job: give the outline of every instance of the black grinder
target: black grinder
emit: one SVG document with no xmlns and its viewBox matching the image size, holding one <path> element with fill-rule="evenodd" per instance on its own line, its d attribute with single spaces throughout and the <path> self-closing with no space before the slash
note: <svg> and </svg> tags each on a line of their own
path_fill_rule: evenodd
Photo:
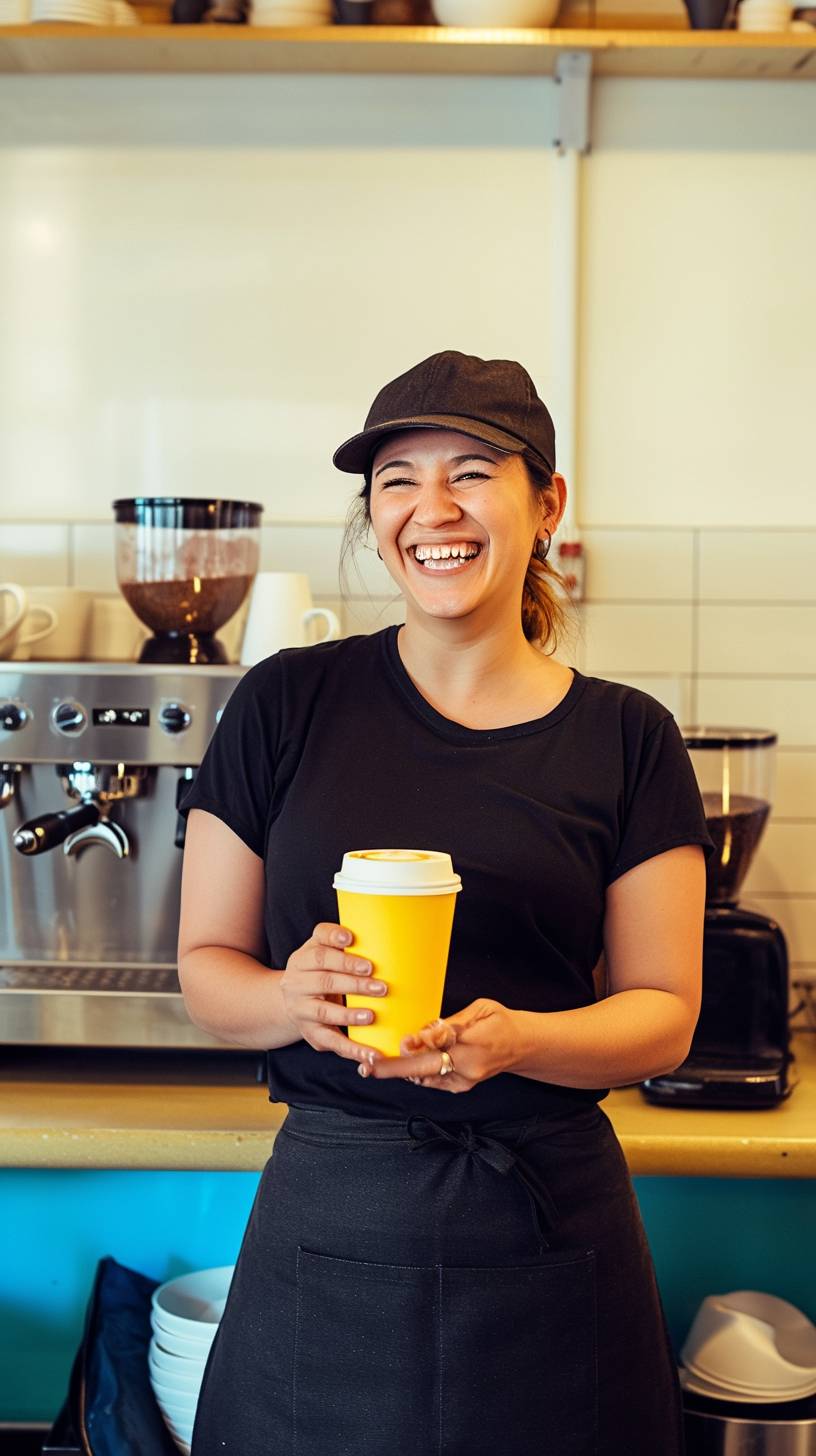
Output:
<svg viewBox="0 0 816 1456">
<path fill-rule="evenodd" d="M 788 956 L 784 934 L 775 920 L 739 906 L 739 893 L 770 813 L 776 733 L 760 730 L 693 727 L 682 731 L 697 776 L 714 850 L 708 861 L 704 934 L 702 1005 L 689 1056 L 676 1071 L 647 1079 L 641 1086 L 647 1100 L 665 1105 L 749 1108 L 774 1106 L 787 1096 L 790 1057 Z"/>
</svg>

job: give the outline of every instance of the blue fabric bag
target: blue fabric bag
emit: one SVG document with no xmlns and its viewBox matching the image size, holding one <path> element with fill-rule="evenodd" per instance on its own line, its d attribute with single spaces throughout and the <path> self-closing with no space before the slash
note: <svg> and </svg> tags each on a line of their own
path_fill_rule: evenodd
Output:
<svg viewBox="0 0 816 1456">
<path fill-rule="evenodd" d="M 43 1454 L 77 1452 L 81 1456 L 178 1456 L 177 1449 L 162 1419 L 150 1385 L 147 1357 L 151 1335 L 150 1316 L 152 1294 L 158 1283 L 106 1256 L 99 1262 L 86 1313 L 83 1337 L 73 1364 L 66 1403 L 43 1447 Z"/>
</svg>

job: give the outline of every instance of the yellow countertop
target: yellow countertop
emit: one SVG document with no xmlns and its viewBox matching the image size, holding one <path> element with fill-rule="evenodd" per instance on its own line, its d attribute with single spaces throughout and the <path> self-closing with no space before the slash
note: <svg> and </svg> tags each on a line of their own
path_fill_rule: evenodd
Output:
<svg viewBox="0 0 816 1456">
<path fill-rule="evenodd" d="M 188 1062 L 172 1076 L 147 1076 L 136 1067 L 109 1072 L 77 1070 L 77 1063 L 63 1064 L 55 1053 L 54 1059 L 18 1062 L 0 1070 L 0 1165 L 8 1167 L 257 1170 L 265 1164 L 286 1109 L 269 1104 L 264 1087 L 218 1074 L 192 1080 Z M 810 1177 L 816 1175 L 816 1036 L 802 1032 L 795 1040 L 797 1086 L 788 1102 L 774 1109 L 750 1112 L 658 1108 L 647 1104 L 636 1087 L 617 1089 L 603 1103 L 619 1137 L 633 1174 L 730 1177 Z"/>
</svg>

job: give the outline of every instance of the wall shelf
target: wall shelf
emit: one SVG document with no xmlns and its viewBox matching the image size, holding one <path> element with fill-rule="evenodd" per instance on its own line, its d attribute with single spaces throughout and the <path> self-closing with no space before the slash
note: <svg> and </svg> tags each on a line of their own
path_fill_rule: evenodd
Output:
<svg viewBox="0 0 816 1456">
<path fill-rule="evenodd" d="M 309 29 L 269 29 L 252 27 L 143 25 L 137 28 L 82 27 L 74 25 L 41 24 L 0 28 L 0 73 L 34 74 L 83 73 L 335 73 L 553 76 L 562 54 L 579 49 L 592 55 L 592 76 L 682 78 L 816 79 L 816 31 L 759 35 L 728 31 L 554 29 L 550 30 L 476 30 L 439 27 L 328 27 Z"/>
</svg>

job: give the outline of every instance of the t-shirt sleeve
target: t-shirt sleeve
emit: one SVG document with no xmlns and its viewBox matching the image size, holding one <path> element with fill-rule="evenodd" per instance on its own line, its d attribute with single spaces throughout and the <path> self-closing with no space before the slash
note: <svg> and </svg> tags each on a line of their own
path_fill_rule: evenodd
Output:
<svg viewBox="0 0 816 1456">
<path fill-rule="evenodd" d="M 200 808 L 218 817 L 260 858 L 264 855 L 267 820 L 273 792 L 279 709 L 279 672 L 277 660 L 272 657 L 253 667 L 239 680 L 224 708 L 192 783 L 179 804 L 179 813 L 186 817 L 191 809 Z"/>
<path fill-rule="evenodd" d="M 708 833 L 703 806 L 694 770 L 680 731 L 672 715 L 667 715 L 647 733 L 628 768 L 622 820 L 622 831 L 617 854 L 608 877 L 610 883 L 637 865 L 672 848 L 687 844 L 700 844 L 708 855 L 714 848 Z"/>
</svg>

